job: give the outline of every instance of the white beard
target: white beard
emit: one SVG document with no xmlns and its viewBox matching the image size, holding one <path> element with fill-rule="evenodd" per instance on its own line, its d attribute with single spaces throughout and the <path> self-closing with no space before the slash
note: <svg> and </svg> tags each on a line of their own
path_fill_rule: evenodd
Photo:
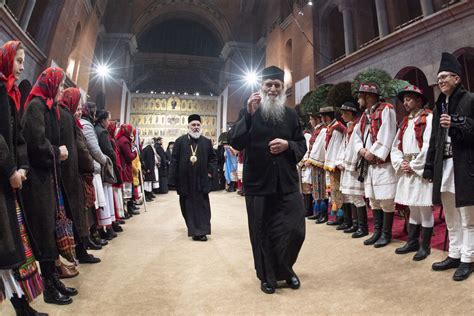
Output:
<svg viewBox="0 0 474 316">
<path fill-rule="evenodd" d="M 281 94 L 274 98 L 269 96 L 264 91 L 260 91 L 262 97 L 260 106 L 262 111 L 262 115 L 265 121 L 270 122 L 276 123 L 280 123 L 283 121 L 285 112 L 285 105 L 287 97 L 284 90 Z"/>
<path fill-rule="evenodd" d="M 188 133 L 193 139 L 198 139 L 202 134 L 202 130 L 201 130 L 197 132 L 192 132 L 190 129 Z"/>
</svg>

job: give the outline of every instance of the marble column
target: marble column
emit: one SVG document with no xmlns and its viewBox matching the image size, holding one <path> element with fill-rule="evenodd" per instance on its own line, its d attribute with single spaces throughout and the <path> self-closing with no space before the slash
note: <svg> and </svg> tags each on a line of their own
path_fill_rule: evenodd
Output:
<svg viewBox="0 0 474 316">
<path fill-rule="evenodd" d="M 377 17 L 379 33 L 379 37 L 381 38 L 389 34 L 386 5 L 385 4 L 385 0 L 375 0 Z"/>
<path fill-rule="evenodd" d="M 24 30 L 26 31 L 33 12 L 36 2 L 36 0 L 28 0 L 27 4 L 23 13 L 20 20 L 20 27 Z"/>
<path fill-rule="evenodd" d="M 349 7 L 344 7 L 342 10 L 343 18 L 344 30 L 345 50 L 346 56 L 347 56 L 353 52 L 354 52 L 354 43 L 352 15 L 352 13 Z"/>
<path fill-rule="evenodd" d="M 420 2 L 422 10 L 423 16 L 426 17 L 434 13 L 434 9 L 433 5 L 432 0 L 420 0 Z"/>
</svg>

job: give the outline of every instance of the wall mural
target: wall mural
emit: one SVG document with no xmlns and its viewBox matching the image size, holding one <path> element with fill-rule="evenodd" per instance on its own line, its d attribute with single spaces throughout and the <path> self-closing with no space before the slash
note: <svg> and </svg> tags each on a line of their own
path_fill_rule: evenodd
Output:
<svg viewBox="0 0 474 316">
<path fill-rule="evenodd" d="M 142 139 L 152 137 L 162 137 L 166 146 L 169 141 L 173 141 L 182 135 L 187 133 L 187 120 L 188 116 L 195 113 L 201 115 L 203 131 L 203 135 L 209 138 L 214 142 L 217 141 L 217 119 L 218 97 L 205 96 L 201 97 L 197 96 L 140 94 L 132 94 L 130 119 L 130 123 L 140 129 L 140 136 Z"/>
</svg>

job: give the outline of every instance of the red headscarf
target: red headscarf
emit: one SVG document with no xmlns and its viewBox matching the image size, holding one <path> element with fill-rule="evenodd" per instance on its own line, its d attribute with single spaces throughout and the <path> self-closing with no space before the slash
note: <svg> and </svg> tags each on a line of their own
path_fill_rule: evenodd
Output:
<svg viewBox="0 0 474 316">
<path fill-rule="evenodd" d="M 53 107 L 54 100 L 58 92 L 59 87 L 65 76 L 63 69 L 55 67 L 50 67 L 43 71 L 38 78 L 29 95 L 25 103 L 27 107 L 32 98 L 36 96 L 41 98 L 46 104 L 49 109 Z"/>
<path fill-rule="evenodd" d="M 17 51 L 21 43 L 20 41 L 7 41 L 0 49 L 0 80 L 6 83 L 7 92 L 9 96 L 14 100 L 15 106 L 18 112 L 20 110 L 20 106 L 21 94 L 16 84 L 15 83 L 16 79 L 14 75 L 13 70 L 14 62 Z"/>
<path fill-rule="evenodd" d="M 116 139 L 115 138 L 116 126 L 116 122 L 114 121 L 109 121 L 109 124 L 107 128 L 109 134 L 109 138 L 112 140 Z"/>
<path fill-rule="evenodd" d="M 133 128 L 131 124 L 122 124 L 118 133 L 116 137 L 116 139 L 118 139 L 123 135 L 130 139 L 131 139 L 131 136 Z"/>
<path fill-rule="evenodd" d="M 77 108 L 81 99 L 81 93 L 79 89 L 77 88 L 68 88 L 64 90 L 62 95 L 59 100 L 59 105 L 66 109 L 72 114 L 74 115 L 77 110 Z M 75 119 L 76 123 L 77 126 L 82 129 L 83 127 L 79 120 L 80 119 Z"/>
</svg>

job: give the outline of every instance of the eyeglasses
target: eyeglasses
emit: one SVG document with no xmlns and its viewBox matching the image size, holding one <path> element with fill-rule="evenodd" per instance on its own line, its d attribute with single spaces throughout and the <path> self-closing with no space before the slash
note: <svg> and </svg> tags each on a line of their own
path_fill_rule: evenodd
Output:
<svg viewBox="0 0 474 316">
<path fill-rule="evenodd" d="M 444 74 L 446 75 L 442 75 L 438 76 L 437 81 L 438 83 L 443 82 L 444 82 L 451 76 L 456 76 L 453 74 Z"/>
<path fill-rule="evenodd" d="M 282 86 L 281 85 L 279 82 L 268 82 L 264 83 L 265 87 L 270 89 L 274 86 L 277 90 L 278 89 Z"/>
</svg>

